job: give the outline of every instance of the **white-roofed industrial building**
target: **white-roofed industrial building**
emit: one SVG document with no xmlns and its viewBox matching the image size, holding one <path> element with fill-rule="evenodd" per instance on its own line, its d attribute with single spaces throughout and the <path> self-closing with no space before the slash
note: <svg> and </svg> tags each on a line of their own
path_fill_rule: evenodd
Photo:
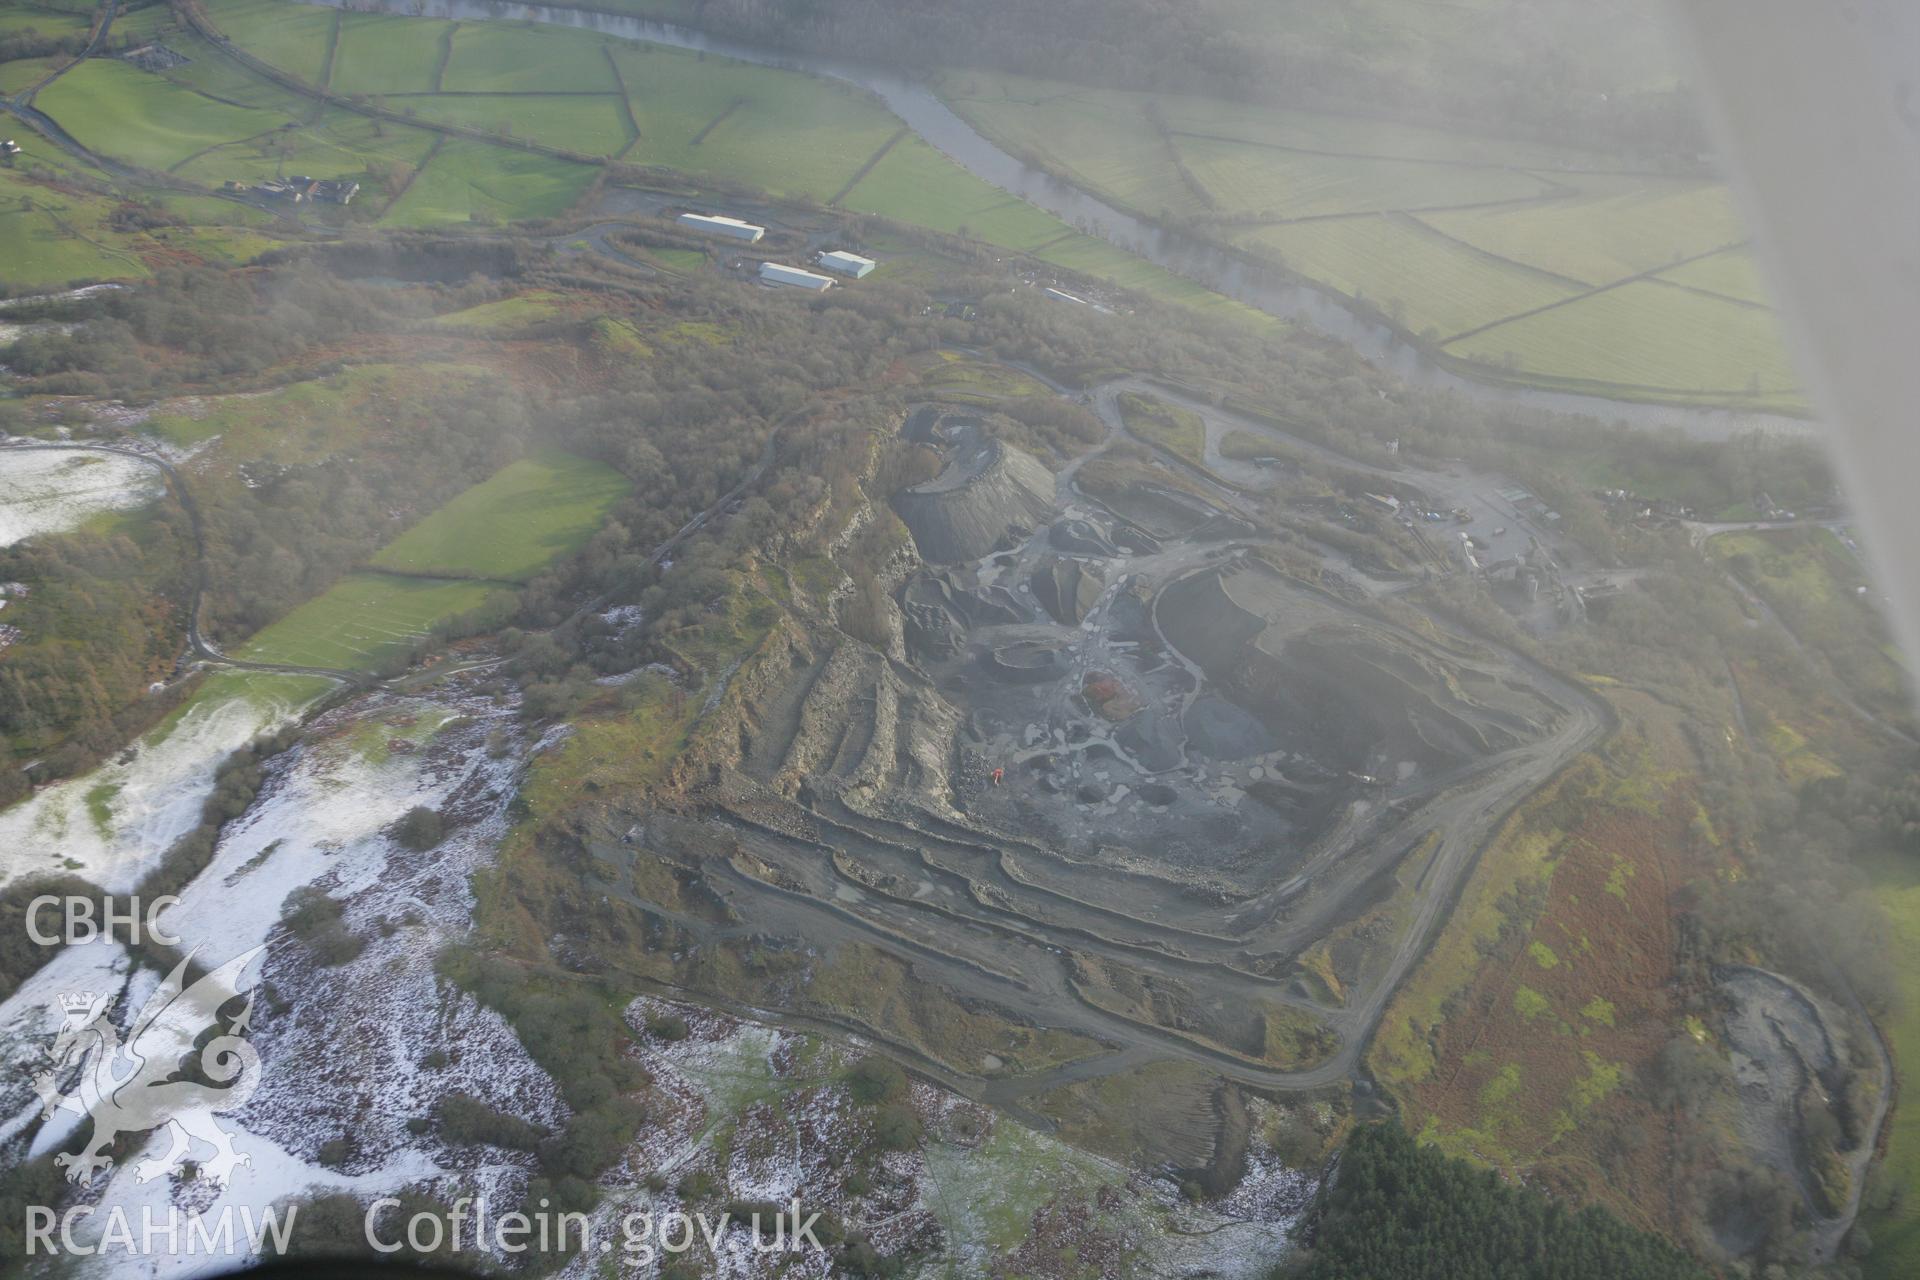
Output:
<svg viewBox="0 0 1920 1280">
<path fill-rule="evenodd" d="M 832 279 L 824 275 L 799 268 L 771 262 L 762 262 L 758 275 L 763 283 L 789 287 L 796 287 L 818 292 L 830 288 L 834 283 Z"/>
<path fill-rule="evenodd" d="M 749 242 L 758 242 L 765 233 L 766 228 L 722 215 L 711 215 L 688 212 L 680 214 L 677 220 L 682 227 L 703 233 L 717 235 Z"/>
<path fill-rule="evenodd" d="M 838 274 L 861 278 L 874 270 L 877 264 L 874 260 L 842 250 L 837 250 L 820 254 L 819 265 Z"/>
</svg>

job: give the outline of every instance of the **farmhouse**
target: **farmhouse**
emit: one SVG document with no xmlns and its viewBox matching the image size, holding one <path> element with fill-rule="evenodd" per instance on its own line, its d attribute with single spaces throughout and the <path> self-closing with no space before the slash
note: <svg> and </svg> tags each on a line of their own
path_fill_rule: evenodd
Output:
<svg viewBox="0 0 1920 1280">
<path fill-rule="evenodd" d="M 842 250 L 836 250 L 821 254 L 818 261 L 820 266 L 835 273 L 850 276 L 857 279 L 862 278 L 874 270 L 877 264 L 874 260 Z"/>
<path fill-rule="evenodd" d="M 349 180 L 319 180 L 302 174 L 293 177 L 270 179 L 253 188 L 231 180 L 224 184 L 225 189 L 237 192 L 256 190 L 263 194 L 297 203 L 306 200 L 347 205 L 360 189 L 360 184 Z"/>
<path fill-rule="evenodd" d="M 153 42 L 126 51 L 120 56 L 127 62 L 146 71 L 157 73 L 172 69 L 190 62 L 189 58 L 159 42 Z"/>
<path fill-rule="evenodd" d="M 823 291 L 833 286 L 832 278 L 798 268 L 770 262 L 765 262 L 760 265 L 759 278 L 763 284 L 801 288 L 817 292 Z"/>
<path fill-rule="evenodd" d="M 711 215 L 689 212 L 680 214 L 677 220 L 682 227 L 697 232 L 740 240 L 750 243 L 758 242 L 765 235 L 765 228 L 723 215 Z"/>
</svg>

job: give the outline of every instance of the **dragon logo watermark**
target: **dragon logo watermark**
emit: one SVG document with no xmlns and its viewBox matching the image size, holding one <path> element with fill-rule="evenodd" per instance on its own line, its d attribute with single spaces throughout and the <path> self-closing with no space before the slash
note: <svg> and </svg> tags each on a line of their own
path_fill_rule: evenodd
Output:
<svg viewBox="0 0 1920 1280">
<path fill-rule="evenodd" d="M 123 1040 L 110 1015 L 112 997 L 90 993 L 61 995 L 58 1003 L 64 1019 L 50 1051 L 52 1066 L 34 1079 L 46 1117 L 61 1109 L 92 1120 L 92 1139 L 80 1153 L 56 1156 L 70 1182 L 86 1182 L 113 1161 L 105 1152 L 118 1137 L 167 1126 L 170 1140 L 165 1153 L 135 1165 L 135 1178 L 142 1183 L 171 1172 L 186 1160 L 196 1140 L 214 1150 L 199 1166 L 200 1176 L 224 1186 L 238 1165 L 252 1165 L 215 1117 L 244 1105 L 260 1081 L 260 1059 L 246 1039 L 254 999 L 240 977 L 265 947 L 257 947 L 186 985 L 191 954 L 180 962 L 140 1007 Z M 246 995 L 241 1011 L 223 1020 L 221 1010 Z M 63 1080 L 73 1092 L 62 1092 Z"/>
</svg>

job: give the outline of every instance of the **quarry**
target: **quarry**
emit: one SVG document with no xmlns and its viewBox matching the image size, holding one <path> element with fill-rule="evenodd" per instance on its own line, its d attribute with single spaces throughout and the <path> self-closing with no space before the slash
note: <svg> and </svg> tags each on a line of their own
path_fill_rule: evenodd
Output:
<svg viewBox="0 0 1920 1280">
<path fill-rule="evenodd" d="M 678 812 L 656 809 L 593 849 L 604 865 L 657 861 L 697 888 L 710 919 L 673 921 L 697 947 L 744 935 L 907 968 L 996 1031 L 970 1039 L 929 1030 L 929 1013 L 821 996 L 821 983 L 750 983 L 751 1003 L 812 1025 L 880 1037 L 931 1077 L 1050 1129 L 1071 1092 L 1174 1070 L 1186 1079 L 1125 1138 L 1148 1163 L 1230 1181 L 1245 1168 L 1245 1104 L 1346 1081 L 1389 993 L 1420 952 L 1478 848 L 1511 805 L 1601 734 L 1607 715 L 1589 694 L 1499 647 L 1411 608 L 1395 614 L 1289 569 L 1250 504 L 1165 466 L 1122 469 L 1124 484 L 1079 482 L 1101 450 L 1054 470 L 992 431 L 980 411 L 933 403 L 910 407 L 900 433 L 937 456 L 937 474 L 891 495 L 912 542 L 895 559 L 891 639 L 880 647 L 801 627 L 732 679 L 724 750 Z"/>
</svg>

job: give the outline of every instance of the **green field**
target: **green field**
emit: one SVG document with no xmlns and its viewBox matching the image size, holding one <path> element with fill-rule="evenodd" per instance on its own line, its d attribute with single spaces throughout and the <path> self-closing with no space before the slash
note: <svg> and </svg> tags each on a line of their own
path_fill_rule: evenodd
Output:
<svg viewBox="0 0 1920 1280">
<path fill-rule="evenodd" d="M 628 492 L 628 482 L 611 468 L 573 455 L 550 451 L 517 461 L 448 502 L 384 548 L 372 561 L 375 568 L 519 582 L 526 580 L 556 558 L 578 549 L 599 527 L 612 505 Z"/>
<path fill-rule="evenodd" d="M 1618 157 L 1398 123 L 1126 89 L 1094 89 L 994 73 L 949 72 L 938 83 L 959 111 L 1007 146 L 1126 206 L 1178 220 L 1365 304 L 1455 357 L 1525 382 L 1631 396 L 1793 408 L 1801 402 L 1781 344 L 1724 188 L 1712 182 L 1627 175 Z M 39 104 L 91 147 L 204 184 L 302 172 L 362 181 L 365 199 L 392 226 L 439 226 L 557 216 L 574 206 L 597 170 L 482 139 L 431 134 L 436 123 L 753 187 L 976 238 L 1103 281 L 1265 325 L 1268 319 L 1090 236 L 976 178 L 917 137 L 896 138 L 900 121 L 860 91 L 812 76 L 527 23 L 463 22 L 343 13 L 276 0 L 212 0 L 209 13 L 239 44 L 295 74 L 417 118 L 420 128 L 319 105 L 261 80 L 188 33 L 170 32 L 193 60 L 162 77 L 96 59 L 57 80 Z M 36 280 L 108 273 L 122 244 L 98 236 L 36 254 Z M 243 259 L 262 246 L 230 232 L 205 242 L 215 260 Z M 62 238 L 57 224 L 26 211 L 19 243 L 50 245 Z M 145 270 L 130 256 L 116 274 Z"/>
<path fill-rule="evenodd" d="M 1662 272 L 1656 278 L 1719 294 L 1723 296 L 1764 306 L 1770 304 L 1770 296 L 1750 251 L 1743 247 L 1717 253 Z"/>
<path fill-rule="evenodd" d="M 943 82 L 983 96 L 965 98 L 969 120 L 987 133 L 1039 161 L 1045 168 L 1073 174 L 1079 182 L 1117 203 L 1149 213 L 1192 214 L 1206 206 L 1183 182 L 1167 145 L 1147 114 L 1151 98 L 1002 76 L 953 73 Z"/>
<path fill-rule="evenodd" d="M 1292 218 L 1497 201 L 1537 200 L 1551 195 L 1558 189 L 1539 176 L 1515 170 L 1363 156 L 1330 156 L 1212 138 L 1179 136 L 1175 139 L 1179 154 L 1221 214 Z"/>
<path fill-rule="evenodd" d="M 936 79 L 939 92 L 962 116 L 1000 144 L 1112 202 L 1231 244 L 1380 311 L 1405 332 L 1518 380 L 1626 396 L 1795 409 L 1803 405 L 1769 314 L 1746 304 L 1766 302 L 1741 244 L 1747 236 L 1722 184 L 1702 180 L 1637 174 L 1618 156 L 1381 120 L 1124 89 L 1095 89 L 1004 74 L 953 70 Z M 1532 318 L 1524 314 L 1593 288 L 1615 286 L 1658 271 L 1677 288 L 1630 286 Z M 1476 337 L 1471 330 L 1513 321 Z"/>
<path fill-rule="evenodd" d="M 543 290 L 535 290 L 524 294 L 447 313 L 436 318 L 435 323 L 442 328 L 480 332 L 506 332 L 524 328 L 531 324 L 555 318 L 566 314 L 559 295 Z"/>
<path fill-rule="evenodd" d="M 197 92 L 230 105 L 268 111 L 287 119 L 303 119 L 312 114 L 316 104 L 293 90 L 260 77 L 223 51 L 187 30 L 169 30 L 163 34 L 168 47 L 188 58 L 186 62 L 159 73 L 151 73 L 183 89 Z M 113 30 L 120 35 L 118 20 Z"/>
<path fill-rule="evenodd" d="M 434 88 L 434 76 L 441 57 L 443 37 L 449 25 L 445 22 L 383 15 L 343 14 L 339 41 L 327 87 L 337 94 L 358 95 L 429 92 Z"/>
<path fill-rule="evenodd" d="M 484 605 L 504 588 L 482 582 L 425 579 L 356 572 L 255 635 L 234 655 L 242 660 L 343 670 L 373 670 L 405 653 L 440 622 Z"/>
<path fill-rule="evenodd" d="M 451 56 L 440 88 L 446 91 L 489 93 L 536 92 L 591 92 L 616 93 L 620 90 L 599 37 L 530 23 L 471 22 L 457 25 L 453 34 Z"/>
<path fill-rule="evenodd" d="M 980 180 L 916 136 L 892 148 L 843 200 L 844 207 L 964 235 L 1008 248 L 1030 251 L 1070 233 L 1070 229 L 1056 218 Z"/>
<path fill-rule="evenodd" d="M 337 13 L 322 7 L 287 3 L 283 0 L 201 0 L 213 24 L 236 43 L 262 59 L 316 86 L 321 82 Z"/>
<path fill-rule="evenodd" d="M 91 150 L 149 169 L 166 170 L 206 148 L 261 134 L 290 122 L 287 116 L 230 105 L 183 88 L 168 80 L 115 60 L 90 59 L 64 74 L 37 97 L 36 104 Z"/>
<path fill-rule="evenodd" d="M 1422 213 L 1427 225 L 1490 253 L 1593 285 L 1606 284 L 1741 242 L 1746 234 L 1722 185 L 1670 180 L 1583 177 L 1575 182 L 1582 194 L 1562 201 L 1516 207 Z"/>
<path fill-rule="evenodd" d="M 823 202 L 833 197 L 900 127 L 897 119 L 874 102 L 846 86 L 799 73 L 774 70 L 664 47 L 624 43 L 612 45 L 642 138 L 624 158 L 635 165 L 654 165 L 747 183 L 778 195 L 802 196 Z"/>
<path fill-rule="evenodd" d="M 595 156 L 617 156 L 633 140 L 616 96 L 507 94 L 399 96 L 388 98 L 388 105 L 407 111 L 422 120 L 531 140 L 550 147 Z"/>
<path fill-rule="evenodd" d="M 0 95 L 14 95 L 31 87 L 60 65 L 62 60 L 57 58 L 21 59 L 0 63 Z"/>
<path fill-rule="evenodd" d="M 75 179 L 100 184 L 105 176 L 53 155 L 34 155 L 34 168 L 44 168 L 50 180 L 42 181 L 23 169 L 0 169 L 0 281 L 23 286 L 45 286 L 85 279 L 139 278 L 150 273 L 144 255 L 164 249 L 169 255 L 185 249 L 215 263 L 243 262 L 277 242 L 238 225 L 251 211 L 225 201 L 203 200 L 212 207 L 195 213 L 196 227 L 166 229 L 164 245 L 147 232 L 116 230 L 110 223 L 119 199 L 65 184 Z"/>
<path fill-rule="evenodd" d="M 475 140 L 453 139 L 446 142 L 418 174 L 402 198 L 391 206 L 382 220 L 393 225 L 420 226 L 467 222 L 477 217 L 500 221 L 557 215 L 572 205 L 593 179 L 597 170 L 587 165 L 503 148 Z"/>
<path fill-rule="evenodd" d="M 31 30 L 42 36 L 84 35 L 89 28 L 89 20 L 77 12 L 56 12 L 43 8 L 17 4 L 0 10 L 0 37 L 8 37 Z"/>
<path fill-rule="evenodd" d="M 42 196 L 34 196 L 35 210 L 23 210 L 11 193 L 0 208 L 0 284 L 33 287 L 62 285 L 74 280 L 137 277 L 148 275 L 147 267 L 133 254 L 104 247 L 71 234 L 61 215 L 44 210 L 52 203 Z"/>
<path fill-rule="evenodd" d="M 1478 153 L 1425 135 L 1388 135 L 1384 129 L 1361 131 L 1298 113 L 1265 113 L 1189 97 L 1079 87 L 993 73 L 953 72 L 939 80 L 941 90 L 969 121 L 993 138 L 1115 203 L 1152 216 L 1294 217 L 1540 197 L 1558 189 L 1550 180 L 1515 169 L 1516 157 L 1487 146 Z"/>
<path fill-rule="evenodd" d="M 612 504 L 628 491 L 627 481 L 609 468 L 565 453 L 547 452 L 512 464 L 448 502 L 389 544 L 374 559 L 374 566 L 410 574 L 442 573 L 448 577 L 403 576 L 379 572 L 355 572 L 252 637 L 235 656 L 245 660 L 346 670 L 374 670 L 404 654 L 439 622 L 499 600 L 506 589 L 501 582 L 527 580 L 555 558 L 577 549 L 598 528 Z"/>
<path fill-rule="evenodd" d="M 1541 378 L 1576 383 L 1611 384 L 1684 393 L 1723 393 L 1729 396 L 1793 396 L 1796 383 L 1773 313 L 1650 281 L 1637 281 L 1505 323 L 1445 346 L 1447 353 Z"/>
<path fill-rule="evenodd" d="M 1517 313 L 1563 300 L 1579 292 L 1578 286 L 1517 266 L 1493 260 L 1435 234 L 1409 218 L 1367 217 L 1295 223 L 1266 227 L 1237 238 L 1235 242 L 1353 298 L 1363 299 L 1409 330 L 1437 341 Z"/>
<path fill-rule="evenodd" d="M 284 130 L 215 148 L 176 168 L 178 176 L 212 186 L 228 180 L 253 181 L 299 173 L 328 178 L 351 178 L 367 185 L 358 199 L 376 202 L 386 197 L 386 183 L 423 162 L 436 136 L 425 130 L 378 120 L 341 109 L 326 108 L 296 129 Z"/>
</svg>

